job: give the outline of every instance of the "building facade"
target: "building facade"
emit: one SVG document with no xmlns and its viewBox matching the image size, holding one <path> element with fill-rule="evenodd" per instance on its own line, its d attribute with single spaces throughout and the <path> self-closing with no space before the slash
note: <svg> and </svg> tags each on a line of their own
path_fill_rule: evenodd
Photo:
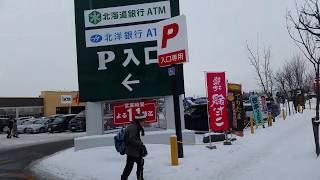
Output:
<svg viewBox="0 0 320 180">
<path fill-rule="evenodd" d="M 19 117 L 27 117 L 31 116 L 35 117 L 39 117 L 43 116 L 44 112 L 43 100 L 42 98 L 32 97 L 0 97 L 0 118 Z"/>
<path fill-rule="evenodd" d="M 79 103 L 79 95 L 78 91 L 42 91 L 40 97 L 43 98 L 44 112 L 44 116 L 47 116 L 55 114 L 76 114 L 84 110 L 85 110 L 85 103 Z"/>
<path fill-rule="evenodd" d="M 42 91 L 40 97 L 0 97 L 0 118 L 19 117 L 37 117 L 48 116 L 56 114 L 76 114 L 84 110 L 85 110 L 85 103 L 79 103 L 79 96 L 78 91 Z"/>
</svg>

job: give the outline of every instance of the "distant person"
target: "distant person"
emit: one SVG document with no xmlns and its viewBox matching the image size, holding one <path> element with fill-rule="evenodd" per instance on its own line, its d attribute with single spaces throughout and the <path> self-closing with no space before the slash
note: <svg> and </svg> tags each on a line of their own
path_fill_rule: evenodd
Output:
<svg viewBox="0 0 320 180">
<path fill-rule="evenodd" d="M 302 110 L 306 109 L 305 108 L 305 104 L 306 100 L 304 94 L 302 94 L 301 97 L 301 102 Z"/>
<path fill-rule="evenodd" d="M 298 110 L 297 106 L 298 108 L 298 102 L 299 104 L 297 95 L 294 95 L 293 98 L 293 103 L 295 112 L 296 114 Z"/>
<path fill-rule="evenodd" d="M 134 122 L 127 127 L 125 131 L 125 140 L 126 148 L 125 153 L 127 156 L 126 165 L 124 169 L 123 173 L 121 176 L 121 180 L 127 180 L 133 168 L 135 162 L 137 165 L 137 169 L 136 173 L 137 177 L 138 180 L 144 180 L 143 175 L 143 169 L 144 161 L 143 157 L 147 156 L 147 152 L 146 148 L 141 140 L 140 134 L 140 132 L 143 137 L 144 135 L 144 129 L 143 127 L 145 119 L 145 115 L 141 114 L 140 114 L 135 117 L 135 118 Z"/>
<path fill-rule="evenodd" d="M 17 121 L 15 118 L 13 121 L 12 135 L 13 137 L 18 138 L 20 137 L 18 137 L 17 126 Z"/>
<path fill-rule="evenodd" d="M 8 127 L 9 129 L 7 132 L 7 138 L 11 138 L 12 137 L 12 133 L 14 124 L 14 121 L 12 117 L 11 117 L 9 121 Z"/>
</svg>

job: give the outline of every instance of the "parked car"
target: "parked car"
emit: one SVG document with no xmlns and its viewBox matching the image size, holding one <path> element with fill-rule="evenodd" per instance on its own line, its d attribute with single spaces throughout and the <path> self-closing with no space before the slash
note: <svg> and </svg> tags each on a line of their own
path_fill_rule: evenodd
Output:
<svg viewBox="0 0 320 180">
<path fill-rule="evenodd" d="M 197 103 L 194 103 L 194 100 L 196 100 L 191 97 L 187 97 L 183 100 L 183 104 L 185 108 L 187 108 L 192 105 L 195 105 Z"/>
<path fill-rule="evenodd" d="M 34 120 L 34 118 L 31 118 L 29 119 L 17 120 L 17 124 L 18 126 L 23 124 L 23 123 L 27 121 Z"/>
<path fill-rule="evenodd" d="M 46 121 L 45 126 L 46 131 L 48 129 L 48 125 L 54 121 L 55 119 L 56 118 L 43 117 L 43 120 Z"/>
<path fill-rule="evenodd" d="M 24 128 L 26 129 L 25 132 L 28 133 L 45 133 L 46 131 L 46 126 L 48 122 L 49 119 L 45 119 L 39 118 L 40 119 L 36 119 L 33 123 L 33 124 L 28 125 Z"/>
<path fill-rule="evenodd" d="M 275 117 L 279 115 L 280 115 L 281 107 L 280 109 L 280 104 L 276 103 L 272 101 L 268 104 L 267 103 L 268 108 L 268 112 L 272 112 L 273 117 Z"/>
<path fill-rule="evenodd" d="M 208 131 L 208 121 L 207 108 L 207 104 L 198 104 L 196 105 L 192 105 L 187 108 L 184 112 L 185 126 L 186 129 L 198 131 Z"/>
<path fill-rule="evenodd" d="M 17 132 L 20 133 L 25 133 L 27 132 L 27 128 L 31 125 L 37 120 L 39 119 L 26 119 L 28 120 L 23 120 L 23 122 L 18 124 L 17 127 Z"/>
<path fill-rule="evenodd" d="M 20 118 L 16 118 L 14 119 L 18 121 L 16 122 L 22 121 L 27 119 L 31 119 L 35 117 L 18 117 Z"/>
<path fill-rule="evenodd" d="M 58 117 L 64 116 L 64 114 L 53 114 L 55 115 L 51 115 L 45 118 L 50 118 L 50 119 Z"/>
<path fill-rule="evenodd" d="M 53 133 L 57 131 L 59 132 L 63 132 L 67 130 L 68 130 L 69 121 L 77 115 L 74 114 L 69 114 L 65 115 L 59 116 L 54 119 L 52 123 L 48 124 L 48 126 L 47 131 L 51 133 Z"/>
<path fill-rule="evenodd" d="M 78 131 L 86 131 L 86 122 L 85 111 L 82 111 L 73 118 L 70 120 L 69 124 L 68 129 L 73 132 Z"/>
<path fill-rule="evenodd" d="M 207 97 L 198 97 L 200 98 L 196 98 L 193 102 L 196 104 L 207 104 Z"/>
<path fill-rule="evenodd" d="M 9 123 L 9 118 L 0 118 L 0 133 L 7 132 Z"/>
</svg>

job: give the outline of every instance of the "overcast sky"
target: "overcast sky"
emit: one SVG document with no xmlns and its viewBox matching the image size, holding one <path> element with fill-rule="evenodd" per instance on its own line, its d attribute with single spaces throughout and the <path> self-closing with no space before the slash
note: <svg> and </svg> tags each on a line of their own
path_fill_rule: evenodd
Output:
<svg viewBox="0 0 320 180">
<path fill-rule="evenodd" d="M 277 69 L 287 60 L 291 58 L 298 51 L 289 37 L 286 28 L 285 17 L 287 9 L 293 9 L 295 0 L 233 0 L 229 1 L 223 0 L 180 0 L 180 7 L 181 13 L 187 16 L 190 62 L 184 65 L 185 69 L 185 83 L 186 95 L 205 95 L 204 71 L 226 71 L 228 82 L 241 83 L 245 91 L 258 88 L 254 70 L 249 63 L 246 48 L 246 39 L 251 46 L 256 46 L 258 40 L 261 45 L 270 45 L 272 53 L 272 66 Z M 78 90 L 75 35 L 74 14 L 73 0 L 0 0 L 0 96 L 38 96 L 42 90 Z"/>
</svg>

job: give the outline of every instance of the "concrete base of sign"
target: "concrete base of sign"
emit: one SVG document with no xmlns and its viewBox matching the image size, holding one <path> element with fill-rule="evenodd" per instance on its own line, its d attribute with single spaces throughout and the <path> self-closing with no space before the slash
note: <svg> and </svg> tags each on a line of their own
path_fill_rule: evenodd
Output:
<svg viewBox="0 0 320 180">
<path fill-rule="evenodd" d="M 100 102 L 87 102 L 86 107 L 86 131 L 87 135 L 100 135 L 104 134 L 103 115 L 103 110 L 102 103 Z"/>
<path fill-rule="evenodd" d="M 114 138 L 115 134 L 104 134 L 106 135 L 101 135 L 89 136 L 77 138 L 74 141 L 74 146 L 76 151 L 81 150 L 98 147 L 109 146 L 114 146 Z M 142 137 L 142 141 L 146 144 L 170 144 L 170 137 L 171 135 L 175 135 L 175 130 L 167 130 L 163 131 L 158 131 L 146 132 L 146 136 Z M 195 135 L 194 131 L 187 130 L 183 130 L 182 134 L 183 136 L 183 141 L 188 144 L 195 144 Z"/>
<path fill-rule="evenodd" d="M 174 109 L 173 96 L 165 96 L 165 111 L 166 125 L 166 129 L 175 129 L 175 122 L 174 117 L 175 119 L 174 113 Z M 181 129 L 184 130 L 185 128 L 184 114 L 183 99 L 184 98 L 183 95 L 180 95 L 179 97 L 180 105 L 180 109 L 181 125 Z"/>
</svg>

